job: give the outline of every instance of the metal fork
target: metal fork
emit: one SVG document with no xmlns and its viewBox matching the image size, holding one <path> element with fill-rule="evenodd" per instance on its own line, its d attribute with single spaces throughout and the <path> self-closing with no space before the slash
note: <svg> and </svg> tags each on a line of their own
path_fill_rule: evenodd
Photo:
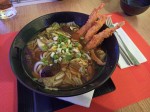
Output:
<svg viewBox="0 0 150 112">
<path fill-rule="evenodd" d="M 115 32 L 117 35 L 120 41 L 119 43 L 120 53 L 128 65 L 139 65 L 140 64 L 138 60 L 136 58 L 130 51 L 124 42 L 121 37 L 116 30 Z M 114 27 L 111 17 L 108 17 L 106 21 L 106 25 L 111 28 L 112 27 Z M 121 44 L 123 45 L 120 45 Z"/>
</svg>

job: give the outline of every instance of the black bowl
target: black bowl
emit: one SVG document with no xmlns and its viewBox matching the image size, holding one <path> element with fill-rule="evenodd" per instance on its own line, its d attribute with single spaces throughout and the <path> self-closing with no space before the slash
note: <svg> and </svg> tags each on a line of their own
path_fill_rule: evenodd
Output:
<svg viewBox="0 0 150 112">
<path fill-rule="evenodd" d="M 120 5 L 125 14 L 126 14 L 130 16 L 136 15 L 140 14 L 144 12 L 149 8 L 150 4 L 150 0 L 120 0 Z"/>
<path fill-rule="evenodd" d="M 50 96 L 55 97 L 64 97 L 79 95 L 90 91 L 100 86 L 106 81 L 107 81 L 115 69 L 118 61 L 119 55 L 119 49 L 117 41 L 115 36 L 113 35 L 109 38 L 104 40 L 102 47 L 105 48 L 105 49 L 107 53 L 107 58 L 106 65 L 104 66 L 98 66 L 97 73 L 93 79 L 87 83 L 79 87 L 74 88 L 72 89 L 64 90 L 60 90 L 56 91 L 48 90 L 44 89 L 44 87 L 38 84 L 37 83 L 37 82 L 32 80 L 31 75 L 26 69 L 25 70 L 24 64 L 22 61 L 22 55 L 25 47 L 29 40 L 36 34 L 47 27 L 54 22 L 63 23 L 69 22 L 73 21 L 80 26 L 84 25 L 86 22 L 88 18 L 88 15 L 82 13 L 74 12 L 55 12 L 57 13 L 53 13 L 42 16 L 32 21 L 23 28 L 18 34 L 15 38 L 11 46 L 10 53 L 10 63 L 13 71 L 17 78 L 23 85 L 32 90 L 41 94 Z M 108 28 L 104 25 L 102 29 Z"/>
</svg>

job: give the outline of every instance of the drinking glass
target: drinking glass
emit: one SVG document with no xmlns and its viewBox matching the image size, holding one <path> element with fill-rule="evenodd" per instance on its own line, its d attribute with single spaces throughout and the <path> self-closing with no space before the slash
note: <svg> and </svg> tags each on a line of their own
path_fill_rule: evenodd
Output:
<svg viewBox="0 0 150 112">
<path fill-rule="evenodd" d="M 17 12 L 16 9 L 15 9 L 10 1 L 11 0 L 0 0 L 0 19 L 6 19 L 11 18 L 16 15 Z"/>
</svg>

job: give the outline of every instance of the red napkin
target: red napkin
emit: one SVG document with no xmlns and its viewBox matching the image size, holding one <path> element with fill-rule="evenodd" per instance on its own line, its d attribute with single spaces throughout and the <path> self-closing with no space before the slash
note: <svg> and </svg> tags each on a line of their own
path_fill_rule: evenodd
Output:
<svg viewBox="0 0 150 112">
<path fill-rule="evenodd" d="M 123 28 L 131 38 L 147 59 L 148 61 L 145 63 L 141 64 L 141 65 L 128 68 L 121 70 L 118 66 L 112 76 L 112 78 L 116 86 L 116 90 L 114 92 L 97 97 L 92 100 L 91 107 L 89 108 L 85 108 L 80 106 L 74 105 L 70 107 L 63 109 L 59 110 L 59 112 L 67 112 L 69 111 L 76 112 L 80 111 L 85 112 L 100 112 L 98 111 L 105 112 L 110 112 L 120 108 L 136 102 L 146 98 L 150 97 L 150 87 L 149 89 L 150 81 L 150 52 L 148 52 L 150 48 L 150 47 L 138 33 L 126 22 L 126 24 Z M 1 99 L 0 106 L 0 112 L 17 112 L 17 88 L 16 79 L 11 69 L 9 61 L 9 52 L 10 46 L 16 34 L 17 33 L 10 33 L 8 34 L 0 35 L 0 52 L 1 50 L 0 57 L 0 101 Z M 119 14 L 115 13 L 113 15 L 112 13 L 113 22 L 118 22 L 123 20 L 125 21 Z"/>
</svg>

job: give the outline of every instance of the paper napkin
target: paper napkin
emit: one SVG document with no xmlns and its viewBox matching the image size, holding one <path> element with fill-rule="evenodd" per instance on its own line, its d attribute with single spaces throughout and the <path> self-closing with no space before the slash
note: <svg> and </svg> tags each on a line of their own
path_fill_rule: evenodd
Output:
<svg viewBox="0 0 150 112">
<path fill-rule="evenodd" d="M 64 100 L 72 103 L 75 104 L 86 107 L 90 107 L 91 102 L 94 92 L 94 90 L 93 90 L 89 92 L 84 94 L 70 97 L 58 97 L 58 99 Z"/>
<path fill-rule="evenodd" d="M 129 50 L 136 58 L 140 63 L 143 63 L 147 61 L 147 60 L 140 50 L 138 48 L 133 42 L 127 34 L 122 28 L 120 28 L 115 31 L 119 34 L 123 41 L 127 46 L 127 47 Z M 126 68 L 132 66 L 134 65 L 130 65 L 126 64 L 125 60 L 124 59 L 121 55 L 119 55 L 119 59 L 118 64 L 121 69 Z M 119 44 L 120 44 L 120 40 L 117 34 L 115 33 L 114 33 L 117 39 Z"/>
</svg>

